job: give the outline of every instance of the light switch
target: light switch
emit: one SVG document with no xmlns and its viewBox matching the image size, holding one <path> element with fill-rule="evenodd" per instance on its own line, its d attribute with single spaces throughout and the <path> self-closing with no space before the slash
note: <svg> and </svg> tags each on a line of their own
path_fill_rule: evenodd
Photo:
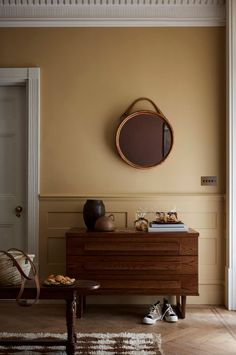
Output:
<svg viewBox="0 0 236 355">
<path fill-rule="evenodd" d="M 204 186 L 216 186 L 217 184 L 217 176 L 202 176 L 201 179 L 201 185 Z"/>
</svg>

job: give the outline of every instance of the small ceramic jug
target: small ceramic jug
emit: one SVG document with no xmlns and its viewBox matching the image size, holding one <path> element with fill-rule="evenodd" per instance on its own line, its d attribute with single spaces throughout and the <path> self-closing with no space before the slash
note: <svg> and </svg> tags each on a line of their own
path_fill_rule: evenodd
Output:
<svg viewBox="0 0 236 355">
<path fill-rule="evenodd" d="M 108 216 L 102 216 L 97 219 L 95 225 L 95 230 L 100 231 L 113 231 L 114 229 L 114 216 L 115 215 L 111 214 Z"/>
</svg>

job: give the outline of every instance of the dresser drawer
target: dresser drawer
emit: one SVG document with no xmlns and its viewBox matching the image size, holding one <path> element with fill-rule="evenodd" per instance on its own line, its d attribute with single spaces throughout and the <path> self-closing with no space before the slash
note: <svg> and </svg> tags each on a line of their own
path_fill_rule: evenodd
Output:
<svg viewBox="0 0 236 355">
<path fill-rule="evenodd" d="M 145 274 L 145 272 L 154 273 L 159 272 L 167 274 L 196 274 L 198 270 L 198 261 L 196 256 L 122 256 L 109 256 L 96 256 L 98 257 L 90 256 L 71 256 L 68 265 L 70 273 L 74 274 L 77 270 L 80 272 L 86 272 L 94 271 L 102 273 L 107 273 L 113 275 L 122 271 L 130 274 L 131 275 L 137 273 L 137 272 Z"/>
<path fill-rule="evenodd" d="M 168 295 L 172 294 L 174 295 L 178 294 L 187 295 L 198 295 L 198 279 L 197 275 L 172 275 L 152 274 L 144 275 L 140 274 L 132 275 L 126 273 L 124 274 L 119 273 L 117 274 L 101 274 L 98 272 L 77 272 L 75 277 L 82 279 L 90 279 L 99 281 L 101 287 L 94 293 L 101 294 L 141 294 L 146 295 L 153 294 L 157 295 L 159 294 Z"/>
<path fill-rule="evenodd" d="M 110 294 L 112 289 L 114 294 L 119 294 L 156 294 L 154 295 L 161 294 L 167 295 L 170 294 L 179 294 L 198 295 L 198 281 L 195 275 L 190 278 L 183 275 L 181 278 L 166 277 L 159 280 L 158 278 L 149 280 L 140 278 L 138 280 L 118 278 L 108 279 L 101 278 L 99 281 L 101 284 L 101 288 L 99 294 Z"/>
<path fill-rule="evenodd" d="M 107 238 L 100 238 L 99 240 L 93 239 L 88 240 L 81 238 L 67 238 L 67 255 L 108 255 L 106 254 L 113 255 L 197 255 L 197 238 L 188 238 L 190 239 L 182 238 L 171 239 L 165 238 L 158 238 L 158 240 L 153 240 L 153 238 L 146 238 L 130 240 L 114 239 L 116 238 L 111 239 Z"/>
</svg>

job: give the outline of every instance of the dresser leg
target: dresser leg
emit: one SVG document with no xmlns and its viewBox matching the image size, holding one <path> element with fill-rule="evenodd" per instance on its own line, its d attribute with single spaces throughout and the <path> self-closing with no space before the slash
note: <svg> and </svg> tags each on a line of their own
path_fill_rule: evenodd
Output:
<svg viewBox="0 0 236 355">
<path fill-rule="evenodd" d="M 179 296 L 181 295 L 176 295 L 176 306 L 178 314 L 179 317 L 183 319 L 185 318 L 186 310 L 186 296 L 183 295 Z"/>
<path fill-rule="evenodd" d="M 180 299 L 180 295 L 176 295 L 176 304 L 178 309 L 182 308 L 181 307 Z"/>
<path fill-rule="evenodd" d="M 82 295 L 79 295 L 77 299 L 76 315 L 77 318 L 82 318 L 84 311 L 84 310 L 86 303 L 86 297 Z"/>
<path fill-rule="evenodd" d="M 182 300 L 181 304 L 182 316 L 183 320 L 185 318 L 186 310 L 186 296 L 181 296 L 181 300 Z"/>
</svg>

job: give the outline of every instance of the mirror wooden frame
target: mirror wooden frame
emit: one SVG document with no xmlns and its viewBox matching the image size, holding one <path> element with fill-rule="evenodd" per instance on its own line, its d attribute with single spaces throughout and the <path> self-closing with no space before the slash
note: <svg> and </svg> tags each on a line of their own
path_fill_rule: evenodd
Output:
<svg viewBox="0 0 236 355">
<path fill-rule="evenodd" d="M 156 166 L 162 163 L 169 155 L 173 146 L 173 130 L 170 124 L 164 115 L 151 99 L 145 98 L 138 98 L 132 103 L 121 117 L 121 122 L 118 127 L 116 134 L 116 148 L 121 158 L 128 164 L 133 167 L 140 169 L 148 169 Z M 146 110 L 141 110 L 131 113 L 130 112 L 135 104 L 142 100 L 149 101 L 154 107 L 156 111 Z M 154 135 L 159 134 L 159 139 Z"/>
</svg>

